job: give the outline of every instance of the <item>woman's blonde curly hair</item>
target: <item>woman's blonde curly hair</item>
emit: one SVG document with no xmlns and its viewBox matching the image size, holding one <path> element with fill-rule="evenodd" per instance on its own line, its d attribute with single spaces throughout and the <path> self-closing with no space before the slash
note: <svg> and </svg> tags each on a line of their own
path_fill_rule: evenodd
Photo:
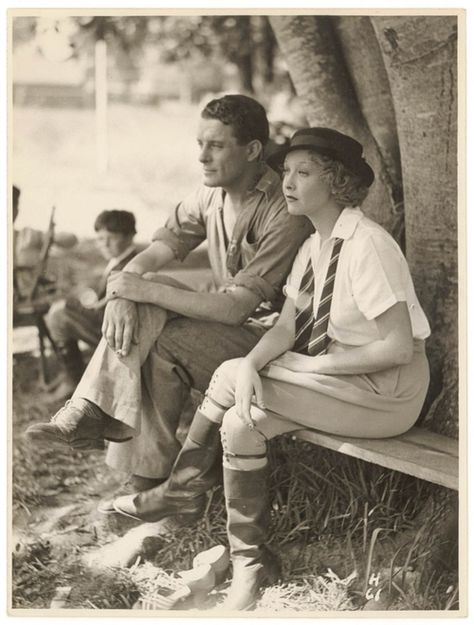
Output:
<svg viewBox="0 0 474 625">
<path fill-rule="evenodd" d="M 322 179 L 329 185 L 332 195 L 338 203 L 345 207 L 352 207 L 359 206 L 364 201 L 368 194 L 369 188 L 363 184 L 359 176 L 351 171 L 342 163 L 327 156 L 318 153 L 312 150 L 309 150 L 311 160 L 322 167 Z"/>
</svg>

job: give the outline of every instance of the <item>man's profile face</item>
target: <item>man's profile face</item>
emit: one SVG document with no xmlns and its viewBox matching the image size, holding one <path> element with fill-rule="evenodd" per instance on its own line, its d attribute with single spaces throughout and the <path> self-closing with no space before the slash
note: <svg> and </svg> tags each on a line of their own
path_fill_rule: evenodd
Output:
<svg viewBox="0 0 474 625">
<path fill-rule="evenodd" d="M 233 133 L 232 127 L 218 120 L 201 118 L 198 128 L 197 139 L 200 151 L 199 160 L 203 167 L 204 185 L 211 187 L 221 187 L 225 189 L 238 185 L 239 181 L 249 166 L 248 153 L 246 145 L 239 145 Z"/>
<path fill-rule="evenodd" d="M 96 244 L 99 251 L 106 260 L 120 256 L 132 242 L 133 236 L 121 233 L 117 233 L 111 232 L 106 229 L 101 229 L 96 232 Z"/>
</svg>

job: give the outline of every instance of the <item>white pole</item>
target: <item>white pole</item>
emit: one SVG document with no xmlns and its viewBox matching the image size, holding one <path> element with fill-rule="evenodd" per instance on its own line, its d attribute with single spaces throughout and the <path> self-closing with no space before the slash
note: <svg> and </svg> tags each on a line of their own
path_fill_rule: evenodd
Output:
<svg viewBox="0 0 474 625">
<path fill-rule="evenodd" d="M 97 172 L 100 176 L 106 174 L 108 165 L 107 117 L 107 46 L 105 40 L 101 39 L 95 43 L 95 96 L 96 118 L 96 164 Z"/>
</svg>

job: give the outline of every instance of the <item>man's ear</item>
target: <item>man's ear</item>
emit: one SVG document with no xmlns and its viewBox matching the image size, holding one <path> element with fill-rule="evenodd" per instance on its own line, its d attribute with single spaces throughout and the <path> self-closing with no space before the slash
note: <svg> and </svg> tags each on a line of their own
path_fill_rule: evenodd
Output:
<svg viewBox="0 0 474 625">
<path fill-rule="evenodd" d="M 247 144 L 248 160 L 253 161 L 260 160 L 263 153 L 263 144 L 258 140 L 256 139 L 251 141 Z"/>
</svg>

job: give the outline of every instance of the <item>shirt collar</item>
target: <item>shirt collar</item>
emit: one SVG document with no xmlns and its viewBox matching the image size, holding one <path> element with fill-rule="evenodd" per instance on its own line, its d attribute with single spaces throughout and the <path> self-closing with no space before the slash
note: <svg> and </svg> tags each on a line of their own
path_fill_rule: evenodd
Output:
<svg viewBox="0 0 474 625">
<path fill-rule="evenodd" d="M 281 178 L 274 170 L 265 163 L 262 162 L 259 172 L 260 175 L 257 179 L 254 186 L 249 189 L 247 193 L 254 193 L 258 191 L 265 194 L 267 198 L 274 192 L 275 188 L 281 186 Z M 222 210 L 226 194 L 225 190 L 220 188 L 220 193 L 218 193 L 219 208 Z"/>
<path fill-rule="evenodd" d="M 257 182 L 254 189 L 266 194 L 267 196 L 273 192 L 276 186 L 281 187 L 281 179 L 279 175 L 271 168 L 264 163 L 262 168 L 263 172 Z"/>
<path fill-rule="evenodd" d="M 331 238 L 336 238 L 347 239 L 352 236 L 359 222 L 362 218 L 363 214 L 359 207 L 350 208 L 346 206 L 339 216 L 334 226 L 331 234 Z"/>
</svg>

